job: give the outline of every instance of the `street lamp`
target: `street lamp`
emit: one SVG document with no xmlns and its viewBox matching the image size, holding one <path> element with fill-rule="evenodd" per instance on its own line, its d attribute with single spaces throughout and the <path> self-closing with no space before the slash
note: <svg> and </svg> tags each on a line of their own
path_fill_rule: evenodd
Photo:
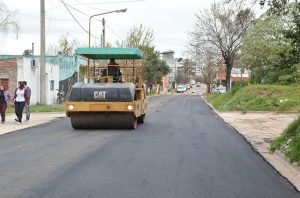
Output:
<svg viewBox="0 0 300 198">
<path fill-rule="evenodd" d="M 89 21 L 89 33 L 88 31 L 89 37 L 89 48 L 91 44 L 90 45 L 91 41 L 91 19 L 94 17 L 107 14 L 114 13 L 123 13 L 127 11 L 127 8 L 123 9 L 117 10 L 101 13 L 90 16 Z M 90 61 L 88 58 L 88 82 L 90 79 Z"/>
<path fill-rule="evenodd" d="M 107 14 L 114 13 L 123 13 L 127 11 L 127 8 L 124 9 L 116 10 L 103 13 L 101 13 L 90 16 L 89 21 L 89 46 L 90 48 L 91 34 L 91 20 L 93 17 Z"/>
</svg>

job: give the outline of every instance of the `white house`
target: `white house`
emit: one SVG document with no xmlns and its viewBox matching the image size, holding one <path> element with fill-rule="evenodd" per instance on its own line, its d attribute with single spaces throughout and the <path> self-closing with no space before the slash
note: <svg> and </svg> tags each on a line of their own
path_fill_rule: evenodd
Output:
<svg viewBox="0 0 300 198">
<path fill-rule="evenodd" d="M 31 98 L 31 104 L 38 104 L 40 101 L 40 71 L 39 56 L 0 56 L 0 72 L 0 81 L 4 81 L 8 83 L 7 87 L 10 87 L 9 91 L 13 94 L 14 89 L 17 85 L 17 81 L 27 81 L 28 86 L 32 89 Z M 46 61 L 46 69 L 45 67 L 46 75 L 47 99 L 46 104 L 55 104 L 57 96 L 59 85 L 59 65 Z M 9 64 L 2 64 L 4 63 L 11 63 Z M 17 76 L 17 78 L 14 77 Z"/>
</svg>

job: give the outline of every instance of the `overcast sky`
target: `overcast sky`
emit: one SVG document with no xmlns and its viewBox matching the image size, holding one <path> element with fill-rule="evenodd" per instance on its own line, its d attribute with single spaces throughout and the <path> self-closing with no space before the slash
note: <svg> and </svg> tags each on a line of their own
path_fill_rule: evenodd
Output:
<svg viewBox="0 0 300 198">
<path fill-rule="evenodd" d="M 134 25 L 142 24 L 147 27 L 151 28 L 154 32 L 154 44 L 159 51 L 170 50 L 174 50 L 176 56 L 182 56 L 188 41 L 188 32 L 192 30 L 196 19 L 195 15 L 201 8 L 206 7 L 214 1 L 188 0 L 94 0 L 65 0 L 63 1 L 74 8 L 69 7 L 70 11 L 83 27 L 88 31 L 88 16 L 95 14 L 124 8 L 128 9 L 126 13 L 115 13 L 104 15 L 106 22 L 106 41 L 115 44 L 117 40 L 121 40 L 125 38 L 130 28 Z M 0 46 L 0 54 L 22 54 L 25 49 L 31 48 L 31 43 L 35 42 L 35 54 L 39 54 L 40 32 L 40 7 L 39 0 L 2 0 L 10 10 L 18 10 L 18 15 L 17 20 L 21 27 L 21 32 L 17 41 L 10 34 Z M 69 34 L 70 38 L 76 38 L 82 43 L 88 43 L 88 35 L 73 19 L 60 0 L 45 0 L 46 6 L 46 49 L 50 45 L 55 45 L 59 39 L 63 35 Z M 101 22 L 93 19 L 92 24 L 92 34 L 101 36 Z M 92 43 L 101 41 L 93 39 Z M 102 19 L 101 15 L 98 19 Z"/>
<path fill-rule="evenodd" d="M 104 15 L 106 20 L 106 41 L 115 44 L 117 40 L 121 40 L 125 38 L 130 28 L 134 25 L 142 24 L 147 27 L 151 28 L 154 32 L 154 44 L 159 51 L 174 50 L 177 57 L 183 56 L 188 40 L 188 33 L 192 30 L 196 20 L 195 14 L 201 9 L 209 6 L 214 0 L 65 0 L 63 1 L 74 8 L 69 7 L 70 11 L 83 27 L 88 31 L 88 16 L 113 10 L 127 8 L 127 13 L 115 13 Z M 35 44 L 35 54 L 39 54 L 40 32 L 40 7 L 39 0 L 2 0 L 10 10 L 18 10 L 18 15 L 17 20 L 21 27 L 21 32 L 18 39 L 13 39 L 11 35 L 6 38 L 5 42 L 1 41 L 0 50 L 0 54 L 22 54 L 25 49 L 30 49 L 33 41 Z M 60 0 L 45 0 L 46 4 L 46 48 L 56 43 L 62 35 L 69 34 L 70 38 L 76 38 L 82 43 L 88 43 L 88 34 L 76 23 Z M 92 34 L 101 36 L 101 22 L 93 19 L 92 26 Z M 100 40 L 93 39 L 92 44 L 96 42 L 99 44 Z"/>
</svg>

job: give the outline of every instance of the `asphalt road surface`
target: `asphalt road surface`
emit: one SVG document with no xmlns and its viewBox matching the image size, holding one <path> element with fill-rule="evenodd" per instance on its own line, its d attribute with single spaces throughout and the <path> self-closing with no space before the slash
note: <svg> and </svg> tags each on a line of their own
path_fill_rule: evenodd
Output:
<svg viewBox="0 0 300 198">
<path fill-rule="evenodd" d="M 67 117 L 50 123 L 0 136 L 0 197 L 53 198 L 164 198 L 237 197 L 288 198 L 299 197 L 298 192 L 253 150 L 240 135 L 216 116 L 199 96 L 162 96 L 149 99 L 151 109 L 144 124 L 139 125 L 136 130 L 73 130 Z"/>
</svg>

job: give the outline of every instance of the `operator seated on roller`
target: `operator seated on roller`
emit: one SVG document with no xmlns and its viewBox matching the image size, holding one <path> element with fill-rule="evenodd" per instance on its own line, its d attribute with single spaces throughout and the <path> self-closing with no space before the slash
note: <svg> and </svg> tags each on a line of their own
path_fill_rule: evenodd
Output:
<svg viewBox="0 0 300 198">
<path fill-rule="evenodd" d="M 120 67 L 118 63 L 115 62 L 115 59 L 110 59 L 110 61 L 109 61 L 107 69 L 108 69 L 108 76 L 113 76 L 113 82 L 122 82 L 122 77 L 121 79 L 122 73 L 120 71 Z"/>
</svg>

